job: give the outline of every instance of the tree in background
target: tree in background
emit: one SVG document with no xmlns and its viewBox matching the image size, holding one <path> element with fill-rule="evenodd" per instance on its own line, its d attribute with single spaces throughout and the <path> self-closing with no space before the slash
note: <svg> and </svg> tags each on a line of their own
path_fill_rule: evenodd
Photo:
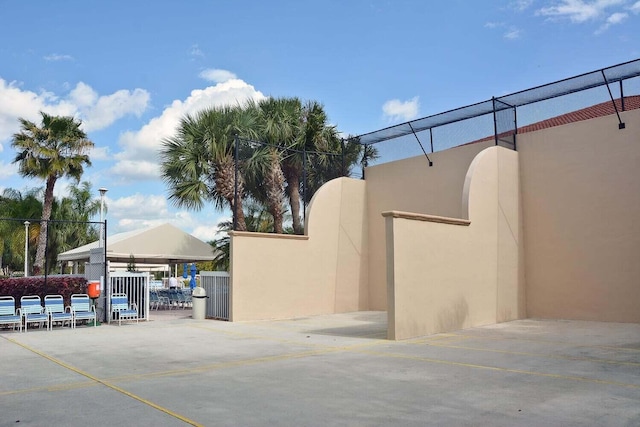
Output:
<svg viewBox="0 0 640 427">
<path fill-rule="evenodd" d="M 343 144 L 336 127 L 331 125 L 322 105 L 314 100 L 304 104 L 297 98 L 269 98 L 258 102 L 250 101 L 241 106 L 209 108 L 182 119 L 173 137 L 164 140 L 161 155 L 162 176 L 169 188 L 169 198 L 179 207 L 200 210 L 206 201 L 212 201 L 219 209 L 229 205 L 237 222 L 236 229 L 240 231 L 248 230 L 243 204 L 250 199 L 263 205 L 272 218 L 272 231 L 284 234 L 285 197 L 289 199 L 293 231 L 298 234 L 304 233 L 300 212 L 301 201 L 306 204 L 321 185 L 333 178 L 350 175 L 352 167 L 358 163 L 362 147 L 355 143 Z M 239 141 L 238 151 L 240 155 L 236 166 L 235 141 Z"/>
<path fill-rule="evenodd" d="M 42 120 L 40 126 L 20 117 L 21 131 L 13 135 L 12 145 L 18 152 L 13 162 L 18 164 L 20 174 L 24 177 L 33 177 L 43 179 L 45 183 L 44 199 L 34 267 L 34 271 L 37 275 L 43 268 L 45 260 L 45 248 L 47 237 L 48 221 L 51 217 L 54 198 L 53 194 L 56 182 L 62 177 L 69 177 L 79 181 L 84 171 L 84 166 L 91 166 L 88 152 L 94 145 L 87 137 L 86 133 L 80 129 L 81 122 L 72 117 L 60 116 L 52 116 L 41 111 Z"/>
<path fill-rule="evenodd" d="M 255 128 L 255 115 L 239 106 L 231 107 L 220 107 L 208 108 L 193 115 L 187 115 L 181 120 L 175 135 L 163 141 L 163 146 L 160 153 L 162 176 L 169 189 L 169 198 L 176 206 L 198 210 L 203 207 L 205 201 L 212 201 L 218 209 L 229 205 L 237 220 L 237 230 L 246 230 L 242 207 L 243 200 L 245 196 L 245 186 L 243 174 L 239 174 L 237 184 L 235 180 L 235 172 L 234 151 L 235 135 L 241 134 L 252 136 Z M 238 193 L 237 204 L 235 195 L 236 185 Z"/>
<path fill-rule="evenodd" d="M 42 189 L 34 189 L 25 193 L 9 188 L 4 190 L 0 198 L 0 218 L 6 218 L 0 222 L 0 265 L 7 276 L 12 271 L 22 271 L 24 267 L 24 258 L 25 228 L 23 223 L 25 219 L 40 218 L 42 213 Z M 33 221 L 28 230 L 29 251 L 33 256 L 35 244 L 40 228 L 39 222 Z"/>
<path fill-rule="evenodd" d="M 69 189 L 69 195 L 60 199 L 54 198 L 51 219 L 49 223 L 46 259 L 50 272 L 56 264 L 58 254 L 65 251 L 97 240 L 99 229 L 88 222 L 100 211 L 100 200 L 91 198 L 91 185 L 85 181 L 78 185 L 72 185 Z M 34 258 L 40 227 L 40 222 L 37 218 L 41 218 L 43 207 L 42 189 L 38 188 L 29 191 L 24 194 L 12 189 L 5 189 L 0 198 L 0 256 L 6 275 L 11 271 L 22 270 L 24 265 L 24 258 L 25 228 L 23 222 L 28 219 L 31 223 L 29 227 L 29 257 Z M 59 222 L 54 220 L 64 220 Z"/>
</svg>

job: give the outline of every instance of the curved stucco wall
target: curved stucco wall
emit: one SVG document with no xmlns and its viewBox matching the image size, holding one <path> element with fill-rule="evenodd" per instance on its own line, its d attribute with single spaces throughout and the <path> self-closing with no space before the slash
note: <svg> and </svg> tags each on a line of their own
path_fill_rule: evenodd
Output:
<svg viewBox="0 0 640 427">
<path fill-rule="evenodd" d="M 386 229 L 389 339 L 402 339 L 520 318 L 525 316 L 524 277 L 520 255 L 523 242 L 519 196 L 518 153 L 499 147 L 491 147 L 478 154 L 469 167 L 464 187 L 464 206 L 468 207 L 468 221 L 396 212 L 385 213 Z"/>
<path fill-rule="evenodd" d="M 345 178 L 333 180 L 321 187 L 315 195 L 308 209 L 306 236 L 293 236 L 257 233 L 231 232 L 231 274 L 232 280 L 231 321 L 291 318 L 299 316 L 355 311 L 367 309 L 367 219 L 365 213 L 365 181 Z"/>
<path fill-rule="evenodd" d="M 420 213 L 450 217 L 462 218 L 462 195 L 466 173 L 474 157 L 484 149 L 493 145 L 493 141 L 488 141 L 454 148 L 430 154 L 434 166 L 429 167 L 426 158 L 422 156 L 376 165 L 366 169 L 367 197 L 367 206 L 369 229 L 369 295 L 370 309 L 379 310 L 387 310 L 385 224 L 381 212 L 393 210 Z"/>
</svg>

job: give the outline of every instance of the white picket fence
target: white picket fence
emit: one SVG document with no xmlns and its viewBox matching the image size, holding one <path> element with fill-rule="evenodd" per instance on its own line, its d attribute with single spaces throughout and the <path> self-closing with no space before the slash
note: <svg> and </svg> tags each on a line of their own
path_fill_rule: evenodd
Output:
<svg viewBox="0 0 640 427">
<path fill-rule="evenodd" d="M 230 320 L 230 276 L 228 272 L 214 271 L 200 271 L 200 284 L 205 290 L 208 297 L 206 305 L 206 317 L 223 320 Z"/>
</svg>

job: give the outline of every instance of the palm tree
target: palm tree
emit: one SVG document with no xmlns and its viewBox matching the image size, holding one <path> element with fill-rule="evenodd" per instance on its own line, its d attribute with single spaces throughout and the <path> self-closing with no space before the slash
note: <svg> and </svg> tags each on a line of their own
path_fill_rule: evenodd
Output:
<svg viewBox="0 0 640 427">
<path fill-rule="evenodd" d="M 265 203 L 268 211 L 273 217 L 274 233 L 284 233 L 283 228 L 285 188 L 286 177 L 283 168 L 286 157 L 285 148 L 292 145 L 299 132 L 300 109 L 301 103 L 297 98 L 269 98 L 248 106 L 256 111 L 258 139 L 267 145 L 256 149 L 246 170 L 250 174 L 255 174 L 260 185 L 255 187 L 262 188 L 262 193 L 254 194 L 254 198 Z"/>
<path fill-rule="evenodd" d="M 267 233 L 274 229 L 273 218 L 271 214 L 267 211 L 260 204 L 253 200 L 249 200 L 245 206 L 246 210 L 244 217 L 246 218 L 247 231 Z M 225 271 L 229 271 L 230 255 L 230 237 L 226 235 L 215 240 L 208 242 L 213 248 L 216 255 L 212 264 L 214 269 Z M 219 231 L 227 232 L 233 230 L 233 225 L 232 221 L 220 221 L 217 226 Z M 293 230 L 287 230 L 289 233 Z"/>
<path fill-rule="evenodd" d="M 88 152 L 94 145 L 87 137 L 86 133 L 80 129 L 82 122 L 72 117 L 60 116 L 52 116 L 41 111 L 42 121 L 40 126 L 20 117 L 21 131 L 13 135 L 12 145 L 18 152 L 13 162 L 19 164 L 19 173 L 25 177 L 35 177 L 45 180 L 45 187 L 43 209 L 34 265 L 34 273 L 39 273 L 44 265 L 48 222 L 51 216 L 54 197 L 53 193 L 56 182 L 62 177 L 71 177 L 78 183 L 84 171 L 84 165 L 91 166 Z"/>
<path fill-rule="evenodd" d="M 163 141 L 163 147 L 160 153 L 163 180 L 169 185 L 169 199 L 179 207 L 200 210 L 206 201 L 211 201 L 219 208 L 223 208 L 226 202 L 234 214 L 237 230 L 247 230 L 242 207 L 245 189 L 244 178 L 239 172 L 236 184 L 234 153 L 235 136 L 241 134 L 252 137 L 255 126 L 253 115 L 238 106 L 232 107 L 226 106 L 206 109 L 195 114 L 185 116 L 181 121 L 175 135 Z"/>
<path fill-rule="evenodd" d="M 22 270 L 24 265 L 24 255 L 25 229 L 23 223 L 26 219 L 40 218 L 42 213 L 41 189 L 33 189 L 24 194 L 19 191 L 9 188 L 4 190 L 0 197 L 0 217 L 7 219 L 0 221 L 0 257 L 4 266 L 8 267 L 8 270 Z M 37 238 L 40 228 L 39 222 L 33 221 L 29 228 L 29 252 L 33 253 L 32 249 Z"/>
<path fill-rule="evenodd" d="M 100 212 L 100 200 L 92 197 L 92 185 L 86 181 L 76 185 L 72 185 L 69 189 L 69 196 L 61 199 L 55 206 L 52 216 L 58 219 L 63 219 L 71 222 L 64 222 L 56 224 L 56 232 L 50 235 L 57 244 L 55 254 L 66 251 L 99 239 L 99 230 L 93 225 L 88 222 Z M 51 240 L 48 247 L 52 247 Z"/>
</svg>

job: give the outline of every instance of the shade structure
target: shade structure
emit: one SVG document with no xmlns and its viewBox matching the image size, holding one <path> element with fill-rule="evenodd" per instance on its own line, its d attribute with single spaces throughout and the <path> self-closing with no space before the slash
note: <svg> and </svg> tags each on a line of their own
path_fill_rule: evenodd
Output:
<svg viewBox="0 0 640 427">
<path fill-rule="evenodd" d="M 161 225 L 108 236 L 106 240 L 107 246 L 106 255 L 107 261 L 120 262 L 129 262 L 132 256 L 137 264 L 167 264 L 185 262 L 207 261 L 215 258 L 214 250 L 212 246 L 168 223 Z M 99 247 L 99 240 L 91 243 L 65 252 L 58 255 L 58 261 L 88 261 L 90 257 L 90 251 Z"/>
</svg>

